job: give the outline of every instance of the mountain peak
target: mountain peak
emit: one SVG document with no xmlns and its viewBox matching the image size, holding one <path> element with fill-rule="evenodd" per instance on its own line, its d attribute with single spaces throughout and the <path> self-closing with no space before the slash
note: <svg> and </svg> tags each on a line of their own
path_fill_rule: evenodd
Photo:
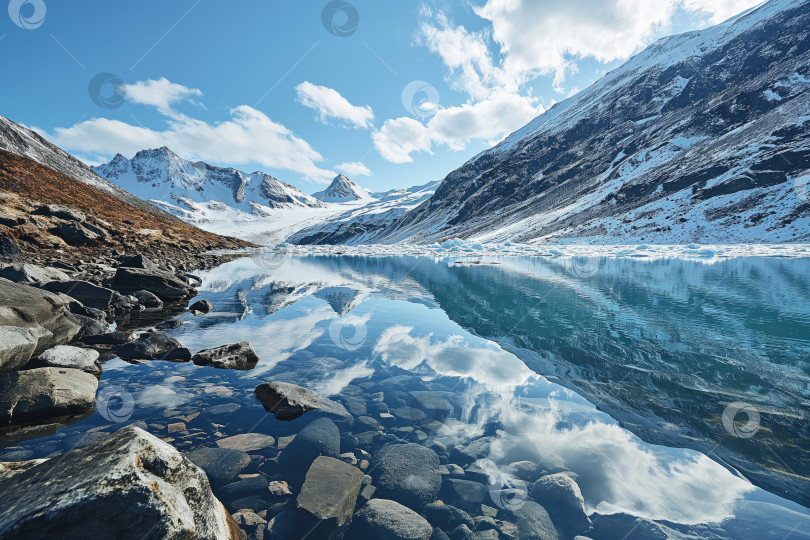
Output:
<svg viewBox="0 0 810 540">
<path fill-rule="evenodd" d="M 367 201 L 372 199 L 368 191 L 358 185 L 343 174 L 338 174 L 331 183 L 325 190 L 313 194 L 313 197 L 324 202 L 330 202 L 339 203 L 359 201 Z"/>
</svg>

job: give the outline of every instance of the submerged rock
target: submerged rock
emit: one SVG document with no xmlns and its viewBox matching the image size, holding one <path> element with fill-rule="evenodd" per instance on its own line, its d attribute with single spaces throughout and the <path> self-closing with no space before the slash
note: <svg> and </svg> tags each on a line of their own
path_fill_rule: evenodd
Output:
<svg viewBox="0 0 810 540">
<path fill-rule="evenodd" d="M 207 300 L 200 300 L 189 306 L 189 311 L 194 315 L 201 315 L 210 313 L 214 308 L 213 304 Z"/>
<path fill-rule="evenodd" d="M 433 533 L 433 529 L 426 519 L 410 509 L 392 500 L 380 499 L 371 499 L 355 514 L 347 537 L 353 539 L 398 540 L 429 540 Z"/>
<path fill-rule="evenodd" d="M 569 533 L 585 532 L 591 528 L 591 521 L 587 514 L 583 497 L 577 482 L 566 473 L 558 473 L 544 476 L 537 480 L 532 489 L 530 494 L 533 500 L 542 505 L 549 513 L 557 528 L 564 530 Z"/>
<path fill-rule="evenodd" d="M 364 475 L 359 469 L 334 458 L 322 456 L 314 460 L 308 471 L 300 493 L 296 499 L 295 531 L 301 538 L 306 537 L 314 540 L 341 537 L 351 520 Z"/>
<path fill-rule="evenodd" d="M 81 413 L 91 408 L 94 403 L 99 380 L 93 375 L 80 370 L 45 367 L 0 375 L 0 425 L 28 423 Z"/>
<path fill-rule="evenodd" d="M 322 456 L 337 458 L 340 452 L 340 432 L 336 425 L 329 418 L 318 418 L 303 428 L 284 450 L 280 457 L 279 463 L 285 478 L 294 484 L 298 484 L 312 463 L 317 457 Z"/>
<path fill-rule="evenodd" d="M 271 447 L 275 444 L 275 440 L 272 436 L 255 433 L 249 433 L 245 434 L 241 434 L 217 440 L 216 443 L 219 448 L 230 448 L 248 452 L 259 451 Z"/>
<path fill-rule="evenodd" d="M 316 393 L 293 384 L 284 382 L 271 382 L 259 384 L 253 392 L 259 400 L 277 419 L 287 421 L 296 419 L 311 410 L 317 410 L 322 413 L 352 423 L 353 419 L 344 406 L 332 400 L 323 397 Z"/>
<path fill-rule="evenodd" d="M 18 369 L 26 364 L 32 356 L 39 354 L 45 350 L 58 344 L 70 341 L 81 329 L 79 321 L 70 311 L 67 299 L 46 291 L 0 279 L 0 296 L 3 300 L 0 310 L 0 373 Z"/>
<path fill-rule="evenodd" d="M 481 505 L 486 499 L 489 493 L 488 487 L 481 483 L 473 481 L 453 478 L 444 479 L 440 493 L 442 500 L 466 511 L 475 514 L 480 513 Z"/>
<path fill-rule="evenodd" d="M 126 427 L 96 443 L 36 466 L 2 483 L 4 496 L 0 500 L 0 530 L 4 537 L 77 539 L 100 538 L 131 538 L 154 539 L 173 538 L 196 539 L 239 539 L 238 529 L 222 505 L 214 496 L 204 473 L 170 445 L 136 427 Z"/>
<path fill-rule="evenodd" d="M 206 366 L 222 369 L 251 370 L 256 366 L 260 359 L 248 341 L 243 341 L 238 343 L 202 350 L 195 354 L 192 359 L 195 365 Z"/>
<path fill-rule="evenodd" d="M 243 451 L 227 448 L 201 448 L 190 452 L 189 451 L 186 455 L 193 463 L 205 471 L 212 485 L 217 486 L 223 486 L 232 482 L 242 470 L 250 464 L 251 460 L 249 456 Z"/>
<path fill-rule="evenodd" d="M 180 343 L 172 337 L 161 333 L 148 333 L 142 335 L 135 341 L 115 346 L 113 350 L 121 359 L 128 360 L 161 360 L 181 362 L 187 362 L 192 358 L 189 350 L 182 347 Z"/>
<path fill-rule="evenodd" d="M 391 499 L 414 509 L 419 510 L 429 503 L 435 502 L 442 484 L 442 480 L 439 471 L 440 460 L 436 453 L 426 447 L 413 443 L 406 444 L 389 444 L 385 446 L 376 454 L 373 464 L 375 472 L 375 484 L 378 489 L 377 496 L 386 499 Z"/>
<path fill-rule="evenodd" d="M 57 345 L 57 346 L 47 350 L 38 357 L 28 364 L 29 366 L 36 367 L 50 367 L 78 369 L 90 373 L 96 374 L 101 373 L 102 369 L 99 360 L 99 351 L 64 345 Z"/>
</svg>

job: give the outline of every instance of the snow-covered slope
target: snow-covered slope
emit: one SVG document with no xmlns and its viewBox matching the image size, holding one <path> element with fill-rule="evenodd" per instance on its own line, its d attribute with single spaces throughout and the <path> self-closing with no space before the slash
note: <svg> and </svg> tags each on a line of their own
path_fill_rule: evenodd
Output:
<svg viewBox="0 0 810 540">
<path fill-rule="evenodd" d="M 406 189 L 394 190 L 374 195 L 375 199 L 360 207 L 351 209 L 331 217 L 322 222 L 299 231 L 289 237 L 289 242 L 299 244 L 340 244 L 344 243 L 361 244 L 374 237 L 376 233 L 389 227 L 409 211 L 415 208 L 432 196 L 439 184 L 438 180 L 427 184 Z"/>
<path fill-rule="evenodd" d="M 773 0 L 717 26 L 660 40 L 581 93 L 558 104 L 489 151 L 483 152 L 446 177 L 431 198 L 384 229 L 370 233 L 358 226 L 356 236 L 341 239 L 345 242 L 432 242 L 458 237 L 479 242 L 504 242 L 675 243 L 796 242 L 810 239 L 810 0 Z M 330 242 L 313 235 L 311 242 Z"/>
<path fill-rule="evenodd" d="M 329 203 L 339 203 L 359 201 L 371 201 L 372 197 L 369 192 L 352 181 L 343 174 L 339 174 L 325 190 L 313 194 L 313 197 L 321 201 Z"/>
<path fill-rule="evenodd" d="M 242 213 L 261 217 L 273 209 L 288 208 L 321 208 L 324 204 L 296 188 L 262 172 L 247 173 L 231 168 L 217 167 L 200 161 L 194 162 L 183 159 L 164 146 L 163 148 L 140 151 L 130 160 L 119 154 L 108 163 L 94 168 L 97 173 L 130 192 L 160 204 L 169 211 L 187 220 L 202 220 L 226 217 L 237 220 Z"/>
<path fill-rule="evenodd" d="M 102 177 L 81 161 L 45 139 L 35 132 L 16 123 L 0 115 L 0 149 L 27 158 L 76 180 L 106 192 L 125 202 L 148 212 L 166 216 L 167 214 L 155 206 L 135 196 Z"/>
</svg>

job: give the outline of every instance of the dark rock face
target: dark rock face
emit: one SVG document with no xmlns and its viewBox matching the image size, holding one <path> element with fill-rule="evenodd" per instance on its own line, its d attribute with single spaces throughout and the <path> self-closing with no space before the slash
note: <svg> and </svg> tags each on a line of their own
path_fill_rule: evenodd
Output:
<svg viewBox="0 0 810 540">
<path fill-rule="evenodd" d="M 380 499 L 372 499 L 367 503 L 356 513 L 349 531 L 348 538 L 357 539 L 396 540 L 429 540 L 433 533 L 433 529 L 427 520 L 412 510 L 392 500 Z"/>
<path fill-rule="evenodd" d="M 45 367 L 0 375 L 0 425 L 23 424 L 85 412 L 93 406 L 98 386 L 98 379 L 92 374 L 76 369 Z"/>
<path fill-rule="evenodd" d="M 56 281 L 45 284 L 43 288 L 52 292 L 65 294 L 77 300 L 86 306 L 105 311 L 109 310 L 110 304 L 113 298 L 114 291 L 91 283 L 86 281 Z"/>
<path fill-rule="evenodd" d="M 180 343 L 172 337 L 161 333 L 148 333 L 142 335 L 135 341 L 115 346 L 113 350 L 119 357 L 125 360 L 161 360 L 183 362 L 187 362 L 192 358 L 189 350 L 182 347 Z"/>
<path fill-rule="evenodd" d="M 153 271 L 158 271 L 160 270 L 157 264 L 144 255 L 139 254 L 132 256 L 127 256 L 120 259 L 119 267 L 138 268 Z"/>
<path fill-rule="evenodd" d="M 187 458 L 205 472 L 212 485 L 217 486 L 224 486 L 232 482 L 242 470 L 250 464 L 250 458 L 246 453 L 239 450 L 226 448 L 202 448 L 186 453 Z"/>
<path fill-rule="evenodd" d="M 311 410 L 317 410 L 321 413 L 351 423 L 354 419 L 341 404 L 323 397 L 316 393 L 293 384 L 282 382 L 272 382 L 259 384 L 254 392 L 259 401 L 278 419 L 287 421 L 296 419 Z"/>
<path fill-rule="evenodd" d="M 80 246 L 92 244 L 99 239 L 101 235 L 87 227 L 79 223 L 64 223 L 58 225 L 51 230 L 52 233 L 61 238 L 67 243 L 74 246 Z"/>
<path fill-rule="evenodd" d="M 439 493 L 442 483 L 439 467 L 440 463 L 437 454 L 429 449 L 414 443 L 406 444 L 389 444 L 382 448 L 374 457 L 374 466 L 376 473 L 376 479 L 375 483 L 378 488 L 378 496 L 385 499 L 391 499 L 412 508 L 419 510 L 427 504 L 435 501 Z"/>
<path fill-rule="evenodd" d="M 20 253 L 19 248 L 12 239 L 4 235 L 0 235 L 0 262 L 18 262 Z"/>
<path fill-rule="evenodd" d="M 237 343 L 200 351 L 191 358 L 195 365 L 205 366 L 209 366 L 221 369 L 251 370 L 256 366 L 260 359 L 252 347 L 247 341 Z"/>
<path fill-rule="evenodd" d="M 81 329 L 79 321 L 69 310 L 69 301 L 52 293 L 0 279 L 0 297 L 5 305 L 14 306 L 14 309 L 0 309 L 0 373 L 20 368 L 26 364 L 30 358 L 57 344 L 70 341 Z"/>
<path fill-rule="evenodd" d="M 60 458 L 47 461 L 11 478 L 3 483 L 4 496 L 0 502 L 0 530 L 4 537 L 81 539 L 138 537 L 146 539 L 173 538 L 202 539 L 239 539 L 239 534 L 234 522 L 213 494 L 204 473 L 169 445 L 136 427 L 127 427 L 85 448 L 73 451 Z"/>
<path fill-rule="evenodd" d="M 90 345 L 121 345 L 129 343 L 137 339 L 137 335 L 133 332 L 125 332 L 117 331 L 115 332 L 103 333 L 96 335 L 92 335 L 82 338 L 83 343 Z"/>
<path fill-rule="evenodd" d="M 532 489 L 530 494 L 533 500 L 542 505 L 549 513 L 554 523 L 558 529 L 571 533 L 578 533 L 588 531 L 591 526 L 591 522 L 587 515 L 583 497 L 578 485 L 569 475 L 562 473 L 545 476 L 537 480 Z"/>
<path fill-rule="evenodd" d="M 295 530 L 302 538 L 328 539 L 340 536 L 351 521 L 364 474 L 359 469 L 334 458 L 322 456 L 315 459 L 308 472 L 296 503 Z"/>
<path fill-rule="evenodd" d="M 148 310 L 159 310 L 163 308 L 163 303 L 161 299 L 154 294 L 145 290 L 138 291 L 134 291 L 131 295 L 138 299 L 138 303 Z"/>
<path fill-rule="evenodd" d="M 195 295 L 194 290 L 185 282 L 169 272 L 161 270 L 154 270 L 139 268 L 119 267 L 113 281 L 113 288 L 122 293 L 128 294 L 144 290 L 151 292 L 163 300 L 179 300 Z"/>
</svg>

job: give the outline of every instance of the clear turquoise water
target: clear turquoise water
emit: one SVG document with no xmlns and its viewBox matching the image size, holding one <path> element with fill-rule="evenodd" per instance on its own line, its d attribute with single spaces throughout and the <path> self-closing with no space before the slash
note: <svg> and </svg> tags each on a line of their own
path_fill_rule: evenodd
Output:
<svg viewBox="0 0 810 540">
<path fill-rule="evenodd" d="M 457 413 L 433 436 L 450 446 L 466 444 L 497 425 L 494 438 L 480 464 L 495 477 L 513 461 L 530 460 L 550 469 L 576 472 L 589 512 L 596 514 L 624 513 L 664 523 L 675 533 L 710 538 L 810 538 L 810 438 L 807 421 L 810 397 L 810 259 L 737 259 L 719 262 L 676 260 L 506 258 L 487 260 L 331 256 L 281 257 L 275 255 L 240 259 L 206 273 L 199 298 L 213 301 L 216 311 L 204 317 L 181 316 L 186 324 L 171 333 L 192 350 L 248 339 L 263 359 L 253 371 L 238 372 L 159 362 L 131 365 L 115 359 L 105 364 L 100 389 L 115 388 L 132 397 L 132 414 L 120 403 L 46 437 L 17 443 L 0 450 L 26 459 L 51 455 L 86 444 L 127 423 L 138 421 L 182 450 L 212 445 L 214 438 L 252 431 L 280 436 L 296 432 L 299 421 L 282 424 L 266 414 L 251 392 L 260 381 L 287 380 L 335 398 L 379 386 L 407 391 L 427 382 L 457 396 Z M 198 424 L 210 406 L 239 404 L 239 411 L 218 424 L 218 434 L 195 433 L 173 437 L 165 431 L 171 415 L 200 413 Z M 627 538 L 645 538 L 643 527 Z"/>
</svg>

